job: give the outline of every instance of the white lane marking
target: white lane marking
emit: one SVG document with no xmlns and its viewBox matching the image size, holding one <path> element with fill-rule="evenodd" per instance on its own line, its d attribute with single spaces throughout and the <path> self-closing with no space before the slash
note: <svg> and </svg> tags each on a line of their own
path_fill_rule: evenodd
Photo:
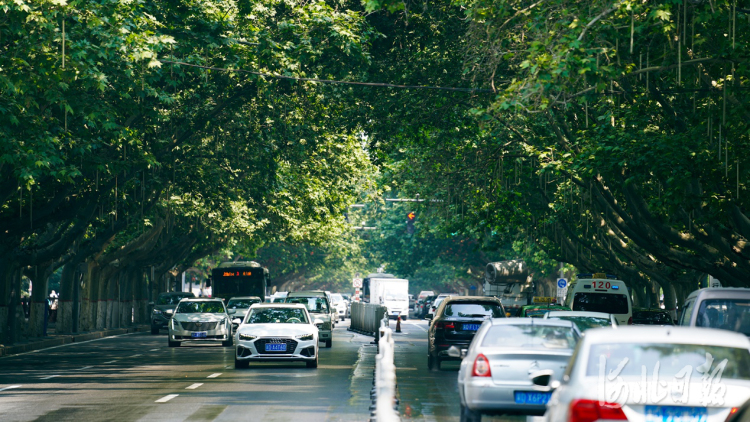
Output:
<svg viewBox="0 0 750 422">
<path fill-rule="evenodd" d="M 412 322 L 408 323 L 408 324 L 418 328 L 425 332 L 427 332 L 427 330 L 420 325 L 419 325 L 415 323 L 411 323 Z"/>
<path fill-rule="evenodd" d="M 218 377 L 223 374 L 221 373 L 215 373 L 210 375 L 206 378 L 214 378 Z"/>
<path fill-rule="evenodd" d="M 104 362 L 104 364 L 109 364 L 117 362 L 117 360 L 111 360 L 113 361 Z"/>
<path fill-rule="evenodd" d="M 161 349 L 156 348 L 154 349 L 149 350 L 153 352 L 154 351 L 158 351 Z"/>
<path fill-rule="evenodd" d="M 154 401 L 157 403 L 164 403 L 169 401 L 174 398 L 178 396 L 180 394 L 171 394 Z"/>
<path fill-rule="evenodd" d="M 49 375 L 51 376 L 39 377 L 43 380 L 47 380 L 53 378 L 61 376 L 59 375 Z"/>
<path fill-rule="evenodd" d="M 97 341 L 131 335 L 136 334 L 142 334 L 142 332 L 133 332 L 124 334 L 105 337 L 89 340 L 77 342 L 73 342 L 57 346 L 48 347 L 43 349 L 26 352 L 15 354 L 8 355 L 0 357 L 2 359 L 24 355 L 28 354 L 37 353 L 43 351 L 76 345 Z"/>
<path fill-rule="evenodd" d="M 131 356 L 129 357 L 138 357 L 143 355 L 140 354 L 136 354 Z"/>
<path fill-rule="evenodd" d="M 195 383 L 191 385 L 187 387 L 185 388 L 187 389 L 195 389 L 203 385 L 203 383 Z"/>
<path fill-rule="evenodd" d="M 94 366 L 85 366 L 85 367 L 77 369 L 75 370 L 83 370 L 92 368 Z"/>
<path fill-rule="evenodd" d="M 1 388 L 0 391 L 3 391 L 18 388 L 22 386 L 20 385 L 12 385 L 14 386 L 10 386 L 3 388 Z"/>
</svg>

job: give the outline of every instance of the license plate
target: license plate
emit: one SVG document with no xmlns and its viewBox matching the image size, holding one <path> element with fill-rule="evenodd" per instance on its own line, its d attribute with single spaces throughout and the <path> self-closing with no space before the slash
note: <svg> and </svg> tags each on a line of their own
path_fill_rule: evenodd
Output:
<svg viewBox="0 0 750 422">
<path fill-rule="evenodd" d="M 480 325 L 481 324 L 463 324 L 463 330 L 468 331 L 476 331 L 479 329 Z"/>
<path fill-rule="evenodd" d="M 267 343 L 265 346 L 265 351 L 286 351 L 288 346 L 284 343 Z"/>
<path fill-rule="evenodd" d="M 707 408 L 701 407 L 675 406 L 645 406 L 645 417 L 646 422 L 707 422 Z"/>
<path fill-rule="evenodd" d="M 206 338 L 207 336 L 207 332 L 194 332 L 190 335 L 194 338 Z"/>
<path fill-rule="evenodd" d="M 546 392 L 533 392 L 515 391 L 514 396 L 515 403 L 519 404 L 542 405 L 546 405 L 552 393 Z"/>
</svg>

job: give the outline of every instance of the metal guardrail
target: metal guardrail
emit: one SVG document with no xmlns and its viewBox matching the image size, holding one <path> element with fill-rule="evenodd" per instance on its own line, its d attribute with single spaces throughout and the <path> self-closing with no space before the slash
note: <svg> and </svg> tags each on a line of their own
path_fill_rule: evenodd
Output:
<svg viewBox="0 0 750 422">
<path fill-rule="evenodd" d="M 395 349 L 395 344 L 392 331 L 387 325 L 387 315 L 381 322 L 379 332 L 378 353 L 375 359 L 374 386 L 372 395 L 374 412 L 371 415 L 371 421 L 382 422 L 397 422 L 401 420 L 397 410 L 398 406 L 398 401 L 396 398 L 396 369 L 394 361 Z"/>
<path fill-rule="evenodd" d="M 364 334 L 378 337 L 378 333 L 381 326 L 381 322 L 384 318 L 387 318 L 387 308 L 381 305 L 380 305 L 355 302 L 351 304 L 350 314 L 350 330 Z"/>
</svg>

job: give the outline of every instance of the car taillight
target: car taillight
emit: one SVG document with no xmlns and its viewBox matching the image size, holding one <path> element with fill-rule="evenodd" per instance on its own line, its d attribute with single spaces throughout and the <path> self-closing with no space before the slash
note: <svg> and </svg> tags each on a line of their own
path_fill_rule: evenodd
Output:
<svg viewBox="0 0 750 422">
<path fill-rule="evenodd" d="M 569 422 L 593 422 L 601 419 L 610 420 L 627 420 L 620 404 L 615 403 L 601 402 L 597 400 L 578 399 L 571 402 L 569 410 Z"/>
<path fill-rule="evenodd" d="M 437 328 L 442 329 L 455 329 L 455 326 L 453 322 L 439 322 L 437 326 Z"/>
<path fill-rule="evenodd" d="M 476 358 L 474 363 L 472 372 L 472 376 L 477 377 L 491 377 L 491 372 L 489 362 L 487 358 L 483 354 L 479 354 Z"/>
<path fill-rule="evenodd" d="M 731 407 L 729 414 L 726 419 L 725 421 L 729 421 L 735 413 L 737 413 L 739 409 L 738 407 L 733 407 L 732 409 Z"/>
<path fill-rule="evenodd" d="M 632 317 L 633 316 L 629 317 L 627 324 L 630 325 L 634 324 L 633 323 L 633 319 Z"/>
</svg>

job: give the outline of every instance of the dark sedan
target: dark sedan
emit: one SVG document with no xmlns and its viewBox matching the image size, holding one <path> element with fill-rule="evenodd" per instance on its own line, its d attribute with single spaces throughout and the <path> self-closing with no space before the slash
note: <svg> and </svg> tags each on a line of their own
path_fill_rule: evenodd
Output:
<svg viewBox="0 0 750 422">
<path fill-rule="evenodd" d="M 447 351 L 452 345 L 460 349 L 467 349 L 478 329 L 487 318 L 505 318 L 506 316 L 503 306 L 499 299 L 493 297 L 475 296 L 452 296 L 445 299 L 437 309 L 428 331 L 428 369 L 433 370 L 440 369 L 441 362 L 447 360 L 461 360 L 458 358 L 449 356 Z"/>
</svg>

